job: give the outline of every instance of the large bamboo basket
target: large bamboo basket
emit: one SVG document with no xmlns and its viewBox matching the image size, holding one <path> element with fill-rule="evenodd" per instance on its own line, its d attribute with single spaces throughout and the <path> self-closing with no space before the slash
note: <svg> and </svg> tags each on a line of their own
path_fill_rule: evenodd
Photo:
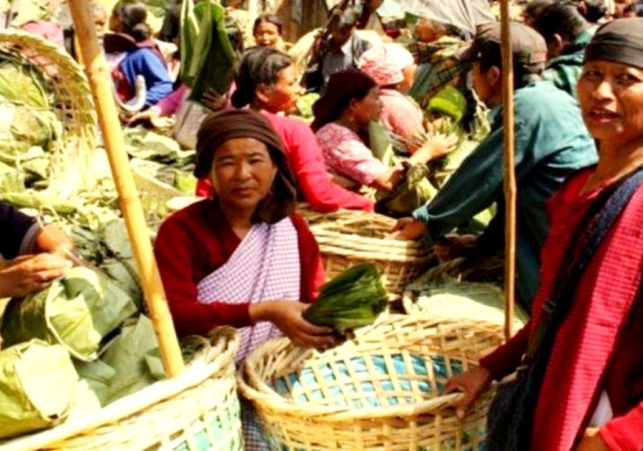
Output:
<svg viewBox="0 0 643 451">
<path fill-rule="evenodd" d="M 432 249 L 420 241 L 404 241 L 385 238 L 397 221 L 389 217 L 377 214 L 362 213 L 359 217 L 311 225 L 311 229 L 320 247 L 327 278 L 333 278 L 350 267 L 363 262 L 373 262 L 381 272 L 386 290 L 393 295 L 401 295 L 409 282 L 416 278 L 430 267 L 433 257 Z"/>
<path fill-rule="evenodd" d="M 234 356 L 238 346 L 238 333 L 234 328 L 225 327 L 214 330 L 211 337 L 212 347 L 202 361 L 197 361 L 178 377 L 158 382 L 136 393 L 123 398 L 107 406 L 95 415 L 67 422 L 53 429 L 0 444 L 0 451 L 57 450 L 83 451 L 88 450 L 120 450 L 125 451 L 164 450 L 200 451 L 204 450 L 227 451 L 243 450 L 239 402 L 236 391 Z"/>
<path fill-rule="evenodd" d="M 308 203 L 298 202 L 296 209 L 296 213 L 306 220 L 309 225 L 312 225 L 320 223 L 333 222 L 345 220 L 352 220 L 361 218 L 370 214 L 361 210 L 352 210 L 342 209 L 332 212 L 321 212 L 314 209 Z"/>
<path fill-rule="evenodd" d="M 8 29 L 0 31 L 0 60 L 4 54 L 27 64 L 40 72 L 48 83 L 47 87 L 53 92 L 55 113 L 63 125 L 62 146 L 65 158 L 60 164 L 77 172 L 82 171 L 96 147 L 97 135 L 97 116 L 88 82 L 81 66 L 67 53 L 52 42 L 34 34 L 21 30 Z"/>
<path fill-rule="evenodd" d="M 502 343 L 502 334 L 480 322 L 474 325 L 448 321 L 437 323 L 425 318 L 414 318 L 404 315 L 384 316 L 376 325 L 357 330 L 354 339 L 323 353 L 294 346 L 288 339 L 280 338 L 266 343 L 251 353 L 239 374 L 238 381 L 241 394 L 252 402 L 256 408 L 272 450 L 298 450 L 317 451 L 336 450 L 391 451 L 414 450 L 480 450 L 486 436 L 486 415 L 493 392 L 493 388 L 484 393 L 462 421 L 458 419 L 452 405 L 462 394 L 441 395 L 441 391 L 449 377 L 477 364 L 479 358 Z"/>
</svg>

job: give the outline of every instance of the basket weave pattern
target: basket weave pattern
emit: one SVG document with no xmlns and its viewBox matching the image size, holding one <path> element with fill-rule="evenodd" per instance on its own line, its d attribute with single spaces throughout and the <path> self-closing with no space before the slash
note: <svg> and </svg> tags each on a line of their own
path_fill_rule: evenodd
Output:
<svg viewBox="0 0 643 451">
<path fill-rule="evenodd" d="M 381 215 L 364 213 L 360 217 L 332 222 L 320 223 L 311 226 L 311 230 L 319 244 L 327 278 L 332 279 L 350 267 L 360 263 L 373 262 L 381 272 L 386 290 L 390 293 L 396 295 L 401 295 L 407 284 L 428 269 L 433 258 L 432 250 L 421 242 L 409 241 L 403 241 L 385 238 L 395 224 L 395 220 Z"/>
<path fill-rule="evenodd" d="M 91 417 L 69 421 L 53 429 L 0 444 L 0 451 L 22 451 L 38 449 L 83 451 L 94 450 L 164 450 L 199 451 L 203 450 L 232 451 L 243 450 L 239 402 L 236 391 L 234 355 L 238 346 L 238 336 L 235 328 L 217 328 L 211 338 L 213 344 L 203 361 L 195 363 L 177 378 L 158 382 L 136 393 L 123 398 L 109 405 Z"/>
<path fill-rule="evenodd" d="M 285 339 L 273 340 L 256 349 L 247 359 L 239 379 L 240 393 L 254 403 L 271 443 L 271 449 L 320 451 L 333 450 L 478 450 L 485 439 L 486 414 L 493 390 L 486 392 L 463 421 L 458 420 L 451 405 L 461 394 L 441 395 L 440 391 L 448 378 L 476 364 L 479 357 L 501 344 L 501 336 L 490 328 L 464 329 L 456 321 L 432 322 L 428 319 L 417 319 L 402 315 L 389 315 L 374 325 L 357 331 L 355 339 L 323 353 L 297 348 Z"/>
</svg>

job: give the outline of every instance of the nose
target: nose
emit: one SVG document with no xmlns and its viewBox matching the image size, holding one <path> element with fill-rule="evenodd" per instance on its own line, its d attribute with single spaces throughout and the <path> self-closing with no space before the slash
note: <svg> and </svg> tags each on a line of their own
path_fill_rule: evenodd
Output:
<svg viewBox="0 0 643 451">
<path fill-rule="evenodd" d="M 235 178 L 239 180 L 245 180 L 251 177 L 251 166 L 248 162 L 243 161 L 236 167 Z"/>
<path fill-rule="evenodd" d="M 611 79 L 606 77 L 601 80 L 596 86 L 592 93 L 592 97 L 595 99 L 610 99 L 614 97 L 614 93 L 612 84 Z"/>
</svg>

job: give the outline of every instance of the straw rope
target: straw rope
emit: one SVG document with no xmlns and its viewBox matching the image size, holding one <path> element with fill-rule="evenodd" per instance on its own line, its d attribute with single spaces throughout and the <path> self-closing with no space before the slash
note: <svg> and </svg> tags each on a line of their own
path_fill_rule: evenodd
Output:
<svg viewBox="0 0 643 451">
<path fill-rule="evenodd" d="M 429 268 L 433 259 L 432 250 L 422 242 L 387 239 L 386 235 L 390 232 L 395 223 L 394 219 L 382 215 L 366 213 L 362 213 L 357 217 L 342 219 L 333 222 L 317 223 L 310 227 L 319 245 L 327 277 L 331 279 L 358 263 L 373 262 L 381 272 L 386 290 L 391 294 L 398 295 L 402 293 L 408 283 Z"/>
<path fill-rule="evenodd" d="M 178 377 L 158 382 L 136 393 L 123 398 L 107 406 L 95 414 L 67 422 L 53 429 L 0 444 L 0 451 L 23 451 L 36 449 L 81 451 L 102 449 L 117 450 L 173 450 L 179 447 L 187 451 L 194 451 L 204 449 L 226 451 L 243 449 L 242 443 L 239 405 L 236 389 L 234 358 L 239 338 L 235 328 L 225 327 L 215 329 L 210 336 L 212 347 L 201 360 L 197 361 Z"/>
<path fill-rule="evenodd" d="M 449 377 L 477 364 L 478 358 L 498 346 L 503 339 L 495 326 L 483 322 L 435 321 L 403 315 L 388 315 L 380 318 L 376 324 L 356 331 L 354 339 L 326 352 L 297 348 L 285 338 L 269 341 L 251 353 L 238 376 L 239 392 L 255 405 L 273 449 L 313 449 L 317 451 L 353 449 L 387 451 L 429 449 L 478 450 L 485 438 L 486 414 L 494 389 L 487 391 L 461 422 L 451 407 L 461 394 L 443 395 L 439 394 Z"/>
</svg>

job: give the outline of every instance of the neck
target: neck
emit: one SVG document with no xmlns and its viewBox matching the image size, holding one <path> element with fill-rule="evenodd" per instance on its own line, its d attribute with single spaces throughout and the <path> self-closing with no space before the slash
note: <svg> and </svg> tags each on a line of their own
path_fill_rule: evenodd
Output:
<svg viewBox="0 0 643 451">
<path fill-rule="evenodd" d="M 361 129 L 355 121 L 351 120 L 344 114 L 342 114 L 338 119 L 333 122 L 337 123 L 337 124 L 349 129 L 354 132 L 356 133 Z"/>
<path fill-rule="evenodd" d="M 220 203 L 221 210 L 229 225 L 238 236 L 243 237 L 248 230 L 252 227 L 252 216 L 254 212 L 254 208 L 250 210 L 244 210 L 237 207 L 228 206 Z"/>
<path fill-rule="evenodd" d="M 600 185 L 620 179 L 643 165 L 643 138 L 625 145 L 605 144 L 601 143 L 599 147 L 599 161 L 595 172 L 591 175 L 586 184 L 583 191 L 590 191 Z"/>
</svg>

